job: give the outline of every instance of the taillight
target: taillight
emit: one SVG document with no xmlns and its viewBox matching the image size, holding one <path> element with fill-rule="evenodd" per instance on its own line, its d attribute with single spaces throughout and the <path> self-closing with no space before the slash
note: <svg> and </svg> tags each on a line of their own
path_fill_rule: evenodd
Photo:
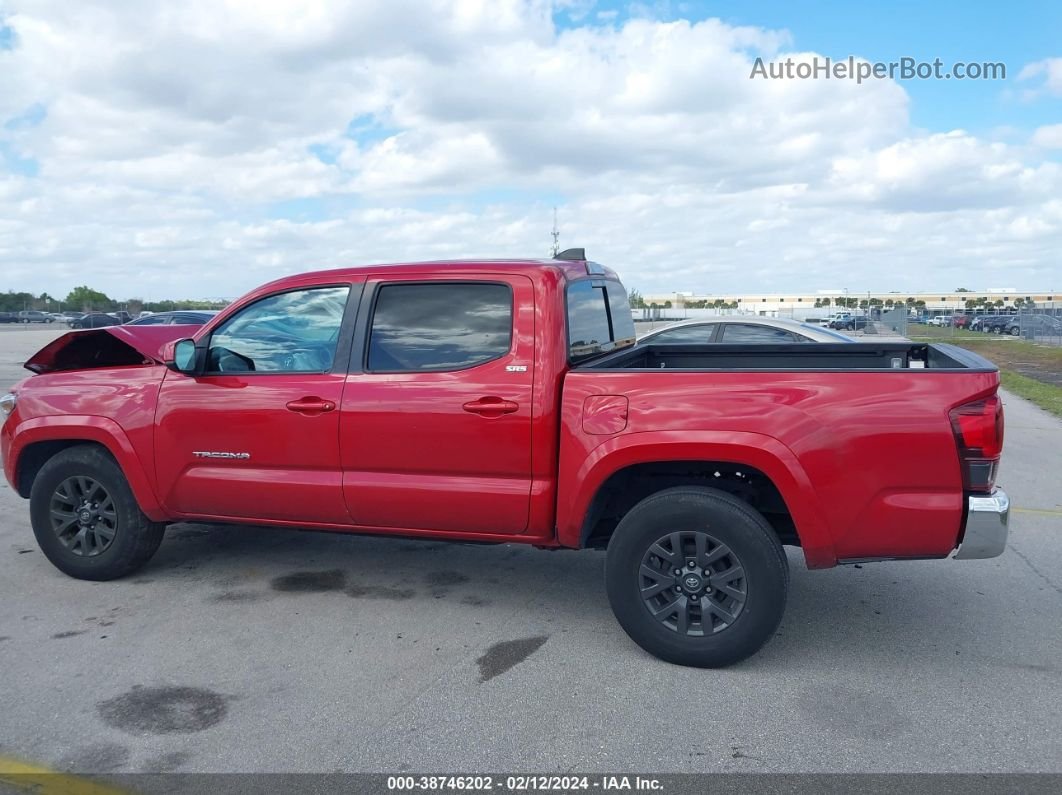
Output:
<svg viewBox="0 0 1062 795">
<path fill-rule="evenodd" d="M 969 491 L 990 493 L 993 489 L 1003 444 L 1004 426 L 1002 403 L 996 395 L 959 406 L 951 410 L 950 419 L 957 445 L 963 474 L 964 488 Z"/>
</svg>

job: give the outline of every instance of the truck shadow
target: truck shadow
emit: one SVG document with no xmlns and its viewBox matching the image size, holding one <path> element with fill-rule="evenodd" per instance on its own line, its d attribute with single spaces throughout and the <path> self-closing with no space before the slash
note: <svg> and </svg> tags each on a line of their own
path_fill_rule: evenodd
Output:
<svg viewBox="0 0 1062 795">
<path fill-rule="evenodd" d="M 176 584 L 185 592 L 195 582 L 206 602 L 241 610 L 269 609 L 259 603 L 317 593 L 376 602 L 375 611 L 446 610 L 446 620 L 491 621 L 519 612 L 572 633 L 622 633 L 611 614 L 604 588 L 604 552 L 595 551 L 546 551 L 520 545 L 476 545 L 265 528 L 183 524 L 171 527 L 157 556 L 132 583 Z M 999 590 L 984 585 L 988 568 L 998 584 L 1011 564 L 1007 556 L 991 561 L 960 564 L 949 561 L 892 562 L 817 571 L 806 571 L 800 551 L 789 549 L 791 584 L 786 614 L 772 642 L 737 669 L 751 670 L 821 664 L 840 666 L 865 664 L 869 656 L 879 665 L 909 668 L 913 660 L 952 666 L 986 625 L 1007 626 L 1012 604 L 989 596 Z M 1014 644 L 1023 644 L 1019 629 L 1014 629 Z M 650 658 L 630 643 L 630 653 Z"/>
</svg>

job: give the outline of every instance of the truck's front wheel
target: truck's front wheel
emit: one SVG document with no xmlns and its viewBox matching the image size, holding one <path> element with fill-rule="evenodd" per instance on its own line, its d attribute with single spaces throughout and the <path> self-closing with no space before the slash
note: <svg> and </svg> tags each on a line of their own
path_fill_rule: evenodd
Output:
<svg viewBox="0 0 1062 795">
<path fill-rule="evenodd" d="M 31 522 L 38 544 L 51 563 L 69 576 L 89 580 L 112 580 L 132 573 L 150 559 L 162 542 L 166 526 L 151 521 L 141 511 L 121 469 L 111 456 L 96 445 L 78 445 L 61 451 L 43 465 L 32 485 L 30 499 Z"/>
<path fill-rule="evenodd" d="M 631 638 L 649 653 L 672 663 L 700 667 L 724 667 L 753 655 L 774 634 L 784 611 L 788 587 L 788 564 L 779 540 L 765 519 L 747 504 L 726 493 L 709 488 L 679 487 L 658 492 L 641 501 L 620 521 L 609 543 L 606 565 L 606 583 L 609 600 L 618 621 Z"/>
</svg>

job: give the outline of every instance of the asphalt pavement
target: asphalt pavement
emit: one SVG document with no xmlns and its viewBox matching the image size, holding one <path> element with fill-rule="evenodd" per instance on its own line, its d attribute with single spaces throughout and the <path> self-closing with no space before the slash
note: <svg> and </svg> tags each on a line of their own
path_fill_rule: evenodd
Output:
<svg viewBox="0 0 1062 795">
<path fill-rule="evenodd" d="M 63 576 L 39 552 L 29 527 L 27 504 L 3 482 L 0 489 L 0 756 L 76 772 L 163 771 L 703 772 L 1062 771 L 1062 423 L 1017 397 L 1006 395 L 1007 436 L 1000 480 L 1013 500 L 1011 541 L 1003 557 L 985 561 L 892 562 L 808 572 L 798 550 L 789 550 L 792 581 L 788 611 L 776 637 L 756 657 L 725 671 L 679 668 L 652 658 L 629 641 L 610 614 L 603 583 L 602 552 L 547 552 L 516 546 L 471 546 L 246 527 L 172 526 L 159 553 L 140 574 L 112 583 L 86 583 Z M 1 329 L 0 387 L 19 379 L 18 364 L 59 331 L 54 329 Z"/>
</svg>

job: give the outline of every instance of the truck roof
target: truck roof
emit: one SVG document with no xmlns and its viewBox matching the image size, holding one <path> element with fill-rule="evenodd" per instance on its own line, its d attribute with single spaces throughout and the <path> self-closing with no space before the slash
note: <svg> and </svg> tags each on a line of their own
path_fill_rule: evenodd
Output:
<svg viewBox="0 0 1062 795">
<path fill-rule="evenodd" d="M 529 275 L 547 269 L 559 274 L 568 280 L 594 275 L 609 279 L 619 279 L 615 271 L 588 260 L 550 259 L 513 259 L 487 258 L 480 259 L 438 260 L 372 264 L 292 274 L 273 281 L 254 291 L 258 293 L 265 288 L 273 289 L 286 283 L 303 283 L 309 278 L 339 279 L 361 277 L 385 272 L 389 274 L 415 274 L 427 271 L 452 273 L 477 272 L 485 269 L 510 271 Z"/>
</svg>

